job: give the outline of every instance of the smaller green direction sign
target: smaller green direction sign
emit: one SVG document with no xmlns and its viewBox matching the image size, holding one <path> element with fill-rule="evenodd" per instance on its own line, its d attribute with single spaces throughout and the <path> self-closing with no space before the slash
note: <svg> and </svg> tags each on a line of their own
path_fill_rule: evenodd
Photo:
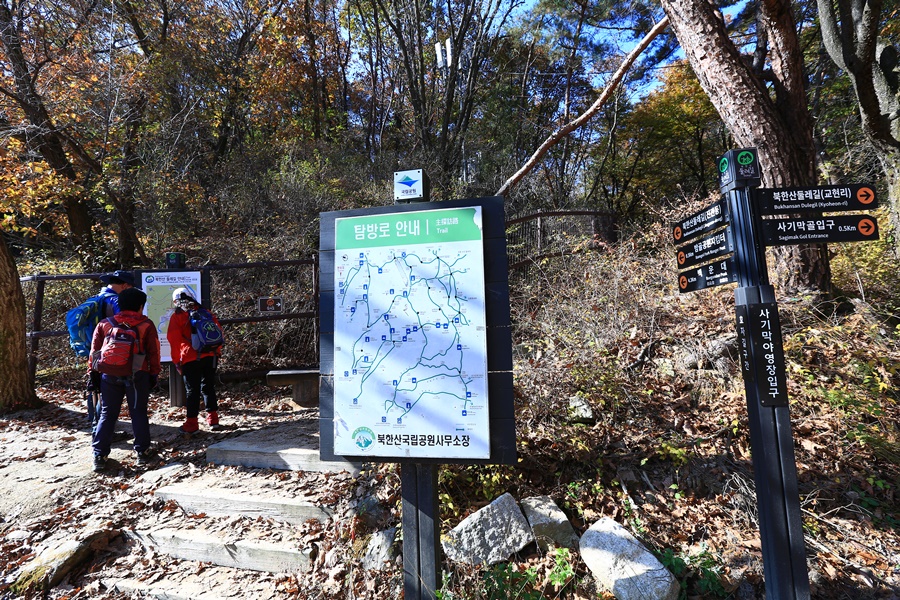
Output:
<svg viewBox="0 0 900 600">
<path fill-rule="evenodd" d="M 753 193 L 760 214 L 769 215 L 815 212 L 836 212 L 869 210 L 878 207 L 878 201 L 874 187 L 866 184 L 821 186 L 808 188 L 757 188 Z"/>
<path fill-rule="evenodd" d="M 731 230 L 726 228 L 711 235 L 688 244 L 676 250 L 676 259 L 679 269 L 685 269 L 725 255 L 734 251 Z"/>
<path fill-rule="evenodd" d="M 678 283 L 680 293 L 686 293 L 735 282 L 737 281 L 737 274 L 734 267 L 733 256 L 708 264 L 696 269 L 683 272 L 679 274 Z"/>
<path fill-rule="evenodd" d="M 688 217 L 672 224 L 672 232 L 674 243 L 678 246 L 705 233 L 712 231 L 726 224 L 728 220 L 727 206 L 723 198 L 714 204 Z"/>
<path fill-rule="evenodd" d="M 756 180 L 760 178 L 760 169 L 756 148 L 743 148 L 729 151 L 719 159 L 718 165 L 719 177 L 719 186 L 722 188 L 741 181 Z"/>
<path fill-rule="evenodd" d="M 761 221 L 763 242 L 768 246 L 816 243 L 833 243 L 867 241 L 879 239 L 879 232 L 876 218 L 868 215 L 855 215 L 823 216 L 819 215 L 807 218 L 771 219 Z"/>
</svg>

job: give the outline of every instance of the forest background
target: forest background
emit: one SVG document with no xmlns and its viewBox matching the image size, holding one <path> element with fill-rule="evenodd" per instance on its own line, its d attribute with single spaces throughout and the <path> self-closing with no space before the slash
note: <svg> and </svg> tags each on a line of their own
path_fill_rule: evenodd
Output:
<svg viewBox="0 0 900 600">
<path fill-rule="evenodd" d="M 716 158 L 734 146 L 759 146 L 766 186 L 871 182 L 882 198 L 880 242 L 771 253 L 781 296 L 803 302 L 823 322 L 792 321 L 786 346 L 809 385 L 791 393 L 828 402 L 833 409 L 860 431 L 845 440 L 860 457 L 858 478 L 841 483 L 882 506 L 891 502 L 897 481 L 896 370 L 898 284 L 896 223 L 900 198 L 900 119 L 897 50 L 900 7 L 892 0 L 861 5 L 848 2 L 746 2 L 734 6 L 684 0 L 657 3 L 576 1 L 240 0 L 213 2 L 155 0 L 6 0 L 0 4 L 0 212 L 3 252 L 10 251 L 12 272 L 96 272 L 115 268 L 160 267 L 164 251 L 186 251 L 191 264 L 306 258 L 317 249 L 319 212 L 391 204 L 393 171 L 420 167 L 432 178 L 433 200 L 487 196 L 505 188 L 507 219 L 543 210 L 601 210 L 590 224 L 589 245 L 573 239 L 572 249 L 610 252 L 585 264 L 576 259 L 519 282 L 513 314 L 534 374 L 518 379 L 518 387 L 545 399 L 529 409 L 528 424 L 552 421 L 540 378 L 558 380 L 602 406 L 633 393 L 634 373 L 595 371 L 646 359 L 662 318 L 657 300 L 671 294 L 675 270 L 665 231 L 668 222 L 705 204 L 716 195 Z M 841 342 L 825 353 L 839 363 L 850 343 L 873 337 L 873 361 L 854 354 L 856 372 L 822 379 L 805 361 L 810 340 L 837 326 Z M 628 267 L 657 275 L 652 315 L 609 307 L 596 283 L 610 277 L 607 267 L 631 287 L 647 283 L 620 273 Z M 515 186 L 503 186 L 543 142 L 606 94 L 594 117 L 553 145 Z M 664 17 L 672 19 L 615 88 L 607 85 L 626 52 Z M 15 309 L 0 313 L 0 331 L 25 333 L 10 267 L 0 264 L 0 290 Z M 679 470 L 698 445 L 645 440 L 651 455 Z M 867 303 L 861 331 L 846 328 L 847 295 Z M 719 309 L 729 290 L 680 308 L 682 315 Z M 589 306 L 618 323 L 611 330 L 569 311 Z M 2 346 L 0 374 L 13 378 L 17 347 Z M 712 40 L 733 62 L 708 63 L 704 40 Z M 514 476 L 502 472 L 475 477 L 488 490 Z M 588 286 L 578 299 L 564 297 L 573 276 Z M 710 329 L 686 324 L 689 338 L 702 338 Z M 895 514 L 868 519 L 896 529 Z M 572 492 L 583 505 L 592 489 L 588 484 Z M 15 406 L 29 398 L 23 393 L 0 404 Z M 690 24 L 690 9 L 710 10 Z M 584 327 L 561 334 L 564 322 Z M 882 574 L 899 568 L 889 560 Z"/>
</svg>

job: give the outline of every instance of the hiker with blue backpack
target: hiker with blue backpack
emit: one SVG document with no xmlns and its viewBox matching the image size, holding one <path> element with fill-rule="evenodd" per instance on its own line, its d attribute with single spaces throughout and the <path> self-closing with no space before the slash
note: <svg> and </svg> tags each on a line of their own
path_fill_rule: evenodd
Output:
<svg viewBox="0 0 900 600">
<path fill-rule="evenodd" d="M 144 292 L 136 288 L 126 288 L 118 294 L 119 313 L 101 321 L 96 328 L 92 339 L 89 363 L 93 379 L 95 372 L 100 380 L 101 398 L 98 423 L 94 431 L 92 442 L 94 471 L 99 472 L 105 468 L 110 451 L 115 427 L 120 413 L 123 400 L 127 400 L 134 438 L 133 447 L 139 465 L 146 465 L 153 459 L 148 412 L 149 391 L 156 386 L 161 368 L 158 332 L 153 322 L 142 313 L 147 297 Z"/>
<path fill-rule="evenodd" d="M 100 276 L 100 280 L 106 285 L 98 294 L 89 298 L 84 302 L 68 311 L 66 315 L 66 323 L 70 338 L 70 344 L 77 357 L 88 357 L 95 328 L 101 320 L 116 315 L 119 311 L 118 294 L 134 285 L 133 274 L 129 271 L 117 270 Z M 99 372 L 90 371 L 86 392 L 86 400 L 88 415 L 93 430 L 96 426 L 99 415 L 97 409 L 101 385 Z"/>
<path fill-rule="evenodd" d="M 216 316 L 207 309 L 201 306 L 195 297 L 187 288 L 182 287 L 174 290 L 172 300 L 176 309 L 170 319 L 167 331 L 167 339 L 170 345 L 172 362 L 183 378 L 185 390 L 186 419 L 180 430 L 190 434 L 199 431 L 198 417 L 201 397 L 206 411 L 206 420 L 211 429 L 216 430 L 220 428 L 215 383 L 217 364 L 224 338 L 221 326 Z"/>
</svg>

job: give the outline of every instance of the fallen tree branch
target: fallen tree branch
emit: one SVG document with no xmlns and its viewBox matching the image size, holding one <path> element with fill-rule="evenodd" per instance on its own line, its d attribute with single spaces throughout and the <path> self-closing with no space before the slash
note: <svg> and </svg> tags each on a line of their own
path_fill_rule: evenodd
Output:
<svg viewBox="0 0 900 600">
<path fill-rule="evenodd" d="M 563 138 L 583 125 L 595 115 L 606 102 L 618 86 L 627 71 L 639 56 L 659 34 L 667 27 L 669 22 L 668 17 L 664 17 L 649 31 L 635 48 L 629 53 L 599 97 L 590 108 L 574 120 L 562 126 L 552 133 L 520 169 L 501 186 L 496 195 L 501 196 L 510 191 L 525 175 L 531 171 L 542 157 L 556 144 Z"/>
</svg>

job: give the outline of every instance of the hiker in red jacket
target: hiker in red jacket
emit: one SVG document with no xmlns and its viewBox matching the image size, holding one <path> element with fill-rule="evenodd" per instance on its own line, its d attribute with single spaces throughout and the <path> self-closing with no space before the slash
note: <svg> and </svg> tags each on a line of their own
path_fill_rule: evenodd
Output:
<svg viewBox="0 0 900 600">
<path fill-rule="evenodd" d="M 193 341 L 196 337 L 191 324 L 191 315 L 202 308 L 190 291 L 182 287 L 173 291 L 173 304 L 177 307 L 169 322 L 167 336 L 170 345 L 172 362 L 183 378 L 186 396 L 186 420 L 180 428 L 184 433 L 192 433 L 199 430 L 198 419 L 201 396 L 207 413 L 206 420 L 211 429 L 216 430 L 220 428 L 215 383 L 218 358 L 221 354 L 221 345 L 211 350 L 195 349 Z M 210 316 L 221 331 L 221 325 L 215 315 Z"/>
<path fill-rule="evenodd" d="M 127 399 L 134 437 L 133 448 L 137 455 L 137 465 L 147 465 L 152 459 L 148 412 L 149 391 L 156 386 L 161 367 L 159 337 L 155 326 L 152 321 L 142 314 L 147 294 L 136 288 L 129 288 L 121 291 L 118 296 L 119 312 L 113 317 L 100 321 L 93 334 L 89 362 L 91 370 L 101 372 L 100 381 L 101 402 L 99 420 L 94 432 L 92 442 L 94 471 L 101 471 L 105 468 L 110 449 L 115 426 L 119 416 L 123 399 Z M 123 327 L 135 332 L 135 342 L 129 346 L 126 374 L 111 374 L 107 372 L 105 350 L 109 347 L 112 331 Z"/>
</svg>

